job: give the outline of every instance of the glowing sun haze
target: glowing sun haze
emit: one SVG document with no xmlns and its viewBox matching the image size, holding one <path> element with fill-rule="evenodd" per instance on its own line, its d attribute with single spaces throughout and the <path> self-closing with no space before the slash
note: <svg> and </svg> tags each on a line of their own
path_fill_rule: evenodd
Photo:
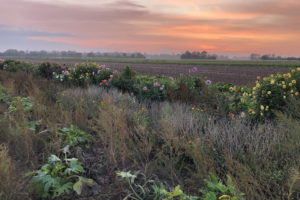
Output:
<svg viewBox="0 0 300 200">
<path fill-rule="evenodd" d="M 207 50 L 211 52 L 248 53 L 254 52 L 261 53 L 273 53 L 285 55 L 300 55 L 300 0 L 253 0 L 249 1 L 239 0 L 0 0 L 1 9 L 0 16 L 0 51 L 10 48 L 34 50 L 94 50 L 117 51 L 137 51 L 155 53 L 168 52 L 181 52 L 187 50 Z"/>
</svg>

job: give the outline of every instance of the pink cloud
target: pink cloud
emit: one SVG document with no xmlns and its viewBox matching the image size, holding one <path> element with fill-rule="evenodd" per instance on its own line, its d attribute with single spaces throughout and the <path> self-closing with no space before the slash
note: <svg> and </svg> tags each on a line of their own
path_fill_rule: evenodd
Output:
<svg viewBox="0 0 300 200">
<path fill-rule="evenodd" d="M 1 4 L 0 20 L 1 24 L 54 33 L 65 33 L 79 36 L 75 38 L 53 37 L 31 37 L 32 40 L 41 40 L 66 43 L 91 48 L 96 47 L 115 50 L 160 52 L 166 49 L 174 49 L 173 52 L 191 49 L 206 49 L 217 52 L 267 52 L 287 54 L 298 54 L 300 44 L 300 26 L 296 26 L 300 19 L 299 9 L 300 5 L 297 0 L 288 0 L 283 3 L 278 0 L 270 1 L 255 1 L 248 3 L 235 3 L 231 0 L 224 0 L 221 4 L 213 0 L 203 4 L 195 0 L 188 1 L 176 0 L 168 0 L 161 4 L 157 0 L 149 2 L 145 0 L 137 1 L 118 1 L 110 3 L 97 4 L 97 6 L 80 6 L 67 3 L 53 4 L 33 2 L 18 0 L 0 0 L 5 2 Z M 190 13 L 185 15 L 175 10 L 181 7 L 187 10 L 191 9 Z M 165 12 L 168 5 L 173 13 Z M 164 9 L 156 9 L 160 4 Z M 198 9 L 204 9 L 199 15 Z"/>
</svg>

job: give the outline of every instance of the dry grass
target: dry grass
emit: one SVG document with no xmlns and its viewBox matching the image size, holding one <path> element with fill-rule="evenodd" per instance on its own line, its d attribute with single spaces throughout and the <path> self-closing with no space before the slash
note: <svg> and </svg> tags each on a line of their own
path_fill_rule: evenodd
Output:
<svg viewBox="0 0 300 200">
<path fill-rule="evenodd" d="M 8 153 L 8 149 L 6 145 L 2 144 L 0 146 L 0 181 L 0 199 L 2 200 L 6 200 L 13 199 L 14 197 L 14 188 L 17 188 L 17 182 L 15 176 L 14 165 L 12 160 L 9 156 Z"/>
<path fill-rule="evenodd" d="M 50 153 L 59 154 L 61 145 L 57 132 L 58 128 L 67 127 L 72 123 L 92 135 L 92 141 L 88 149 L 77 150 L 71 155 L 77 155 L 80 151 L 82 160 L 87 162 L 87 173 L 96 179 L 103 189 L 101 193 L 107 199 L 120 199 L 125 189 L 120 186 L 115 178 L 115 170 L 139 170 L 149 176 L 155 176 L 168 185 L 182 185 L 186 191 L 195 194 L 199 194 L 198 190 L 204 186 L 204 179 L 210 171 L 225 179 L 227 174 L 231 175 L 238 188 L 247 194 L 247 199 L 291 199 L 298 189 L 297 179 L 294 172 L 299 169 L 300 160 L 299 155 L 300 140 L 299 133 L 299 123 L 283 116 L 280 123 L 264 124 L 252 124 L 246 119 L 229 120 L 220 118 L 204 113 L 192 111 L 190 105 L 162 102 L 139 102 L 133 97 L 127 94 L 123 94 L 116 90 L 107 90 L 97 87 L 90 87 L 86 89 L 72 88 L 65 88 L 58 84 L 19 73 L 0 72 L 0 84 L 8 90 L 12 96 L 30 96 L 34 102 L 34 109 L 29 113 L 19 112 L 0 122 L 1 131 L 0 140 L 3 144 L 0 149 L 0 177 L 8 183 L 3 190 L 1 198 L 11 197 L 16 177 L 39 167 Z M 42 123 L 35 133 L 27 129 L 27 122 L 42 119 Z M 22 198 L 27 198 L 28 190 L 21 186 L 23 194 Z M 102 195 L 93 197 L 93 199 L 103 199 Z M 15 165 L 15 171 L 13 167 L 6 167 Z"/>
</svg>

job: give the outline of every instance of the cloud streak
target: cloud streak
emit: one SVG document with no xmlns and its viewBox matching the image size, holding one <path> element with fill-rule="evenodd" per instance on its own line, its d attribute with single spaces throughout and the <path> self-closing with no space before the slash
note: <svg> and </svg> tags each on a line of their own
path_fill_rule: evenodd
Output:
<svg viewBox="0 0 300 200">
<path fill-rule="evenodd" d="M 287 0 L 283 2 L 278 0 L 254 0 L 248 3 L 243 3 L 237 0 L 225 0 L 221 2 L 216 0 L 210 0 L 203 2 L 196 0 L 167 0 L 163 1 L 155 0 L 123 1 L 89 0 L 85 1 L 71 0 L 50 1 L 46 0 L 0 0 L 6 2 L 1 5 L 0 24 L 33 30 L 40 30 L 40 34 L 32 34 L 30 39 L 39 41 L 56 42 L 78 46 L 78 48 L 100 48 L 124 51 L 163 52 L 177 52 L 189 49 L 209 49 L 215 52 L 237 52 L 248 53 L 253 52 L 286 54 L 295 55 L 300 53 L 300 26 L 296 26 L 300 19 L 300 3 L 296 0 Z M 75 35 L 80 35 L 80 37 L 69 37 Z"/>
</svg>

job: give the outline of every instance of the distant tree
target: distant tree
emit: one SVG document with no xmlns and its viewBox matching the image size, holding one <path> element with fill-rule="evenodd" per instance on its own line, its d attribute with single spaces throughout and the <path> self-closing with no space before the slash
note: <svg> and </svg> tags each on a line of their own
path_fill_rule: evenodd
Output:
<svg viewBox="0 0 300 200">
<path fill-rule="evenodd" d="M 191 59 L 192 57 L 192 53 L 188 51 L 185 52 L 185 53 L 181 55 L 181 59 Z"/>
<path fill-rule="evenodd" d="M 261 59 L 264 60 L 271 60 L 271 56 L 266 54 L 266 55 L 261 56 Z"/>
<path fill-rule="evenodd" d="M 203 51 L 200 53 L 200 57 L 205 59 L 206 58 L 208 57 L 208 52 L 207 51 Z"/>
<path fill-rule="evenodd" d="M 209 52 L 205 51 L 199 52 L 195 51 L 191 53 L 192 52 L 187 51 L 181 55 L 181 59 L 217 59 L 217 55 L 213 54 L 211 55 L 207 53 Z"/>
</svg>

